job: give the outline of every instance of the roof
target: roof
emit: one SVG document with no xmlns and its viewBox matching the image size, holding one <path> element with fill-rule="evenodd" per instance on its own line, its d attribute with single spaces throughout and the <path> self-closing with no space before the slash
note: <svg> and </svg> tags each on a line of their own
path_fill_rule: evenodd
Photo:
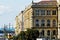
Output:
<svg viewBox="0 0 60 40">
<path fill-rule="evenodd" d="M 56 0 L 40 0 L 43 1 L 58 1 Z"/>
<path fill-rule="evenodd" d="M 57 5 L 57 1 L 41 1 L 39 2 L 33 4 L 44 5 Z"/>
</svg>

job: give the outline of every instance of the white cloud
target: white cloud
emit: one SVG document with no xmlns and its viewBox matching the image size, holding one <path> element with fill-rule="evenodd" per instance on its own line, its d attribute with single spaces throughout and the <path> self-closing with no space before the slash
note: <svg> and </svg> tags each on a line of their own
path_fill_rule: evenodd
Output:
<svg viewBox="0 0 60 40">
<path fill-rule="evenodd" d="M 13 9 L 9 6 L 4 5 L 0 5 L 0 14 L 6 13 L 7 12 L 11 12 L 12 10 Z"/>
</svg>

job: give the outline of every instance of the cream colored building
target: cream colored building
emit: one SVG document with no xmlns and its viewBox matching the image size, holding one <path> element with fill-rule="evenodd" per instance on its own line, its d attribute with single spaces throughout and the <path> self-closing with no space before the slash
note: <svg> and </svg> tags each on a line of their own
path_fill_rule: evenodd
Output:
<svg viewBox="0 0 60 40">
<path fill-rule="evenodd" d="M 20 15 L 16 16 L 15 21 L 16 25 L 15 23 L 15 33 L 16 35 L 20 33 L 20 31 L 23 31 L 23 18 L 22 20 L 23 16 L 22 18 L 23 14 L 23 11 L 20 11 L 22 12 L 18 14 Z"/>
<path fill-rule="evenodd" d="M 60 40 L 60 0 L 58 0 L 58 37 Z"/>
<path fill-rule="evenodd" d="M 27 30 L 27 28 L 36 29 L 39 30 L 39 33 L 40 35 L 39 36 L 40 38 L 45 38 L 46 40 L 57 40 L 58 38 L 60 38 L 60 26 L 59 26 L 60 25 L 60 11 L 59 10 L 60 7 L 59 7 L 60 6 L 59 3 L 58 4 L 56 0 L 52 0 L 52 1 L 40 1 L 40 2 L 37 2 L 36 3 L 32 1 L 32 4 L 30 5 L 23 11 L 23 22 L 24 22 L 24 25 L 23 24 L 24 31 Z M 16 27 L 18 27 L 17 25 Z M 21 19 L 21 18 L 19 17 Z M 17 23 L 19 23 L 17 22 Z M 17 20 L 16 20 L 17 21 Z"/>
<path fill-rule="evenodd" d="M 26 9 L 25 10 L 23 15 L 24 17 L 24 29 L 26 30 L 28 28 L 36 29 L 39 30 L 40 34 L 39 37 L 42 38 L 46 38 L 46 40 L 50 39 L 48 40 L 50 40 L 54 39 L 52 40 L 57 40 L 58 39 L 57 34 L 58 36 L 58 26 L 57 28 L 58 24 L 57 26 L 58 22 L 58 18 L 57 20 L 58 14 L 58 13 L 57 9 L 58 11 L 57 6 L 57 2 L 55 1 L 40 1 L 42 2 L 35 3 L 33 2 L 31 6 L 30 6 Z"/>
</svg>

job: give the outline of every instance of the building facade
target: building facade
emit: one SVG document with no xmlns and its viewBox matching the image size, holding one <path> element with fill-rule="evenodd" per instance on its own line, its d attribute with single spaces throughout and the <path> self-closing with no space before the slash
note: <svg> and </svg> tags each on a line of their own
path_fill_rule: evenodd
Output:
<svg viewBox="0 0 60 40">
<path fill-rule="evenodd" d="M 57 2 L 55 1 L 42 1 L 38 3 L 32 3 L 32 5 L 24 11 L 24 15 L 23 13 L 24 19 L 24 29 L 26 30 L 28 28 L 36 29 L 39 30 L 40 35 L 38 36 L 41 38 L 46 38 L 46 40 L 50 39 L 49 40 L 55 39 L 53 40 L 57 40 L 58 36 L 57 38 L 58 32 L 58 26 L 57 28 L 58 24 L 57 20 L 58 22 L 57 16 L 58 18 L 58 13 L 57 9 L 58 11 L 57 6 Z"/>
<path fill-rule="evenodd" d="M 60 40 L 60 0 L 58 0 L 58 37 Z"/>
<path fill-rule="evenodd" d="M 16 16 L 15 21 L 15 33 L 16 35 L 20 33 L 20 31 L 23 31 L 23 11 L 20 11 L 22 12 L 18 14 L 20 15 Z"/>
<path fill-rule="evenodd" d="M 53 0 L 51 1 L 42 1 L 35 3 L 36 2 L 32 2 L 32 4 L 27 7 L 23 12 L 23 17 L 24 27 L 23 25 L 24 31 L 28 29 L 26 28 L 29 28 L 39 30 L 39 38 L 45 38 L 47 40 L 58 40 L 56 39 L 60 38 L 60 30 L 59 32 L 60 28 L 59 26 L 60 24 L 60 17 L 59 19 L 60 15 L 59 12 L 60 14 L 59 7 L 60 9 L 59 5 L 60 6 L 57 2 L 56 0 L 55 1 Z"/>
</svg>

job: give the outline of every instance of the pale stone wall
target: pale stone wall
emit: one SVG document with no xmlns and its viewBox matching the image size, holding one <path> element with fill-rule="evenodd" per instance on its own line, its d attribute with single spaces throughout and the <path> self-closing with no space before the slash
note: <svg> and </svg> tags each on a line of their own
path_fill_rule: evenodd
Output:
<svg viewBox="0 0 60 40">
<path fill-rule="evenodd" d="M 28 10 L 24 12 L 23 16 L 24 20 L 24 30 L 28 29 L 26 28 L 31 28 L 32 26 L 32 8 L 28 9 Z"/>
<path fill-rule="evenodd" d="M 58 37 L 60 40 L 60 5 L 59 7 L 60 3 L 60 0 L 58 0 Z"/>
</svg>

